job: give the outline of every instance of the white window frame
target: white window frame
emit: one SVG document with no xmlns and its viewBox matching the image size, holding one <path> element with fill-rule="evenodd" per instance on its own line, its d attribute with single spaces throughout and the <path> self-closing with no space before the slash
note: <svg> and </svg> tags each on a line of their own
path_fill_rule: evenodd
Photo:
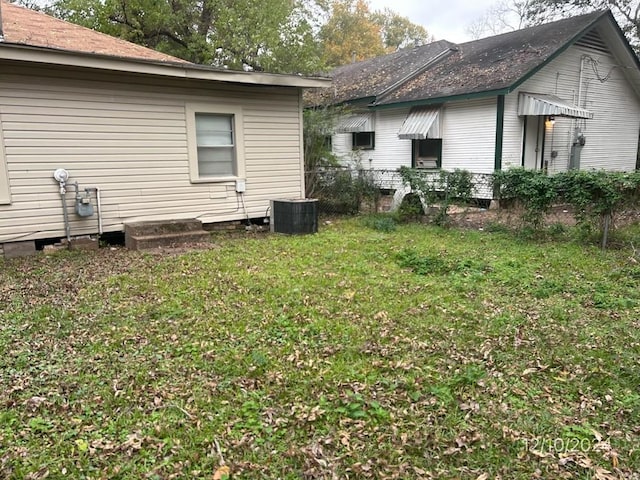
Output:
<svg viewBox="0 0 640 480">
<path fill-rule="evenodd" d="M 212 104 L 187 104 L 185 108 L 186 114 L 187 136 L 189 161 L 190 181 L 193 183 L 204 183 L 227 182 L 245 178 L 245 163 L 244 146 L 243 123 L 243 115 L 242 108 L 234 105 Z M 235 167 L 236 175 L 212 176 L 200 176 L 198 165 L 198 150 L 196 128 L 196 114 L 212 114 L 227 115 L 231 116 L 234 144 Z"/>
<path fill-rule="evenodd" d="M 3 132 L 2 125 L 2 121 L 0 117 L 0 205 L 6 205 L 11 204 L 11 196 L 9 178 L 9 174 L 8 170 L 4 142 Z"/>
</svg>

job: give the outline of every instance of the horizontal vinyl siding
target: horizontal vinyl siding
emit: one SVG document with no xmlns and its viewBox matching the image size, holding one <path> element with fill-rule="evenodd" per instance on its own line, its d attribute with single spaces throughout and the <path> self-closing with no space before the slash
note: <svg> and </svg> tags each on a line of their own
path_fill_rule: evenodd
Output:
<svg viewBox="0 0 640 480">
<path fill-rule="evenodd" d="M 582 89 L 582 98 L 579 106 L 590 110 L 594 115 L 593 119 L 585 120 L 576 120 L 564 118 L 557 118 L 552 132 L 547 133 L 545 141 L 544 159 L 549 160 L 549 170 L 553 172 L 567 170 L 575 128 L 579 126 L 586 138 L 586 144 L 581 153 L 581 169 L 633 170 L 635 167 L 640 126 L 640 101 L 624 76 L 622 68 L 614 68 L 617 62 L 612 56 L 580 46 L 573 46 L 553 61 L 521 86 L 518 91 L 555 94 L 565 100 L 578 104 L 581 57 L 587 55 L 598 61 L 598 69 L 601 79 L 611 72 L 610 78 L 603 82 L 598 79 L 589 61 L 584 62 Z M 558 155 L 555 159 L 551 158 L 551 150 L 557 151 Z M 517 100 L 512 110 L 511 115 L 516 115 Z M 518 92 L 514 92 L 509 96 L 517 99 Z"/>
<path fill-rule="evenodd" d="M 522 155 L 524 124 L 524 117 L 517 116 L 517 110 L 518 98 L 517 94 L 505 95 L 505 106 L 503 132 L 502 170 L 511 168 L 522 166 Z"/>
<path fill-rule="evenodd" d="M 395 170 L 402 166 L 411 166 L 411 141 L 398 139 L 398 132 L 410 109 L 405 108 L 401 109 L 384 110 L 374 112 L 375 148 L 371 150 L 352 150 L 352 133 L 337 133 L 332 136 L 332 149 L 343 165 L 348 165 L 365 169 L 388 170 Z"/>
<path fill-rule="evenodd" d="M 41 76 L 41 70 L 27 69 L 19 73 L 14 69 L 11 74 L 0 73 L 0 118 L 12 198 L 11 205 L 0 205 L 0 242 L 65 236 L 59 186 L 52 178 L 54 169 L 65 168 L 70 172 L 70 182 L 78 181 L 81 188 L 97 186 L 101 189 L 104 231 L 121 231 L 126 221 L 196 218 L 209 222 L 241 219 L 246 216 L 233 181 L 190 184 L 185 109 L 186 104 L 220 104 L 242 107 L 246 183 L 245 204 L 250 217 L 264 216 L 272 198 L 299 198 L 303 196 L 301 159 L 300 102 L 298 89 L 267 87 L 241 87 L 219 84 L 174 82 L 166 85 L 136 83 L 140 79 L 108 77 L 109 81 L 87 77 L 73 79 Z M 66 199 L 70 215 L 72 236 L 97 232 L 97 215 L 83 219 L 73 213 L 74 186 L 68 183 Z"/>
<path fill-rule="evenodd" d="M 445 105 L 441 111 L 442 136 L 443 142 L 442 169 L 452 170 L 457 168 L 466 169 L 476 173 L 492 173 L 494 163 L 496 115 L 496 98 L 450 103 Z M 333 151 L 346 164 L 354 165 L 354 157 L 365 168 L 384 170 L 396 170 L 402 166 L 411 166 L 412 156 L 412 140 L 398 139 L 398 133 L 409 112 L 408 108 L 377 111 L 375 121 L 375 149 L 356 152 L 351 152 L 351 134 L 334 134 L 333 139 Z"/>
<path fill-rule="evenodd" d="M 6 158 L 4 148 L 4 142 L 2 130 L 3 128 L 1 114 L 0 117 L 0 205 L 5 204 L 9 204 L 11 201 L 11 197 L 8 173 Z"/>
<path fill-rule="evenodd" d="M 352 150 L 352 133 L 336 133 L 332 135 L 332 151 L 336 156 L 341 164 L 347 166 L 352 166 L 354 161 L 354 156 Z"/>
<path fill-rule="evenodd" d="M 411 140 L 401 139 L 398 138 L 398 133 L 409 112 L 408 107 L 403 109 L 381 110 L 376 112 L 376 137 L 375 150 L 371 152 L 364 152 L 366 159 L 371 158 L 373 162 L 362 162 L 367 168 L 390 170 L 395 170 L 402 166 L 411 167 Z"/>
<path fill-rule="evenodd" d="M 586 138 L 586 144 L 582 151 L 581 160 L 581 169 L 602 168 L 618 171 L 630 171 L 635 169 L 638 146 L 638 136 L 640 129 L 640 101 L 624 77 L 621 69 L 613 69 L 610 79 L 603 83 L 597 80 L 593 71 L 585 69 L 587 74 L 586 78 L 590 81 L 585 97 L 586 108 L 594 112 L 593 120 L 585 122 L 584 134 Z M 603 77 L 614 65 L 613 58 L 601 56 L 599 71 Z"/>
<path fill-rule="evenodd" d="M 496 118 L 497 109 L 496 98 L 471 101 L 464 101 L 445 104 L 443 116 L 443 133 L 442 168 L 446 170 L 465 169 L 475 173 L 493 173 L 495 152 Z"/>
</svg>

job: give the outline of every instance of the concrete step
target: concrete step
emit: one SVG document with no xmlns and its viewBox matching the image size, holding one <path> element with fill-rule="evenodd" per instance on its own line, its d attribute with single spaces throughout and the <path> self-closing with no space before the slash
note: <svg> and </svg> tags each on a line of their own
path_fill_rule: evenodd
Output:
<svg viewBox="0 0 640 480">
<path fill-rule="evenodd" d="M 12 242 L 8 243 L 0 244 L 0 253 L 4 253 L 0 257 L 4 256 L 7 259 L 33 255 L 36 253 L 35 241 L 31 240 L 32 241 L 28 241 Z"/>
<path fill-rule="evenodd" d="M 137 222 L 125 225 L 125 243 L 126 247 L 132 250 L 138 250 L 154 248 L 164 246 L 173 246 L 187 243 L 206 242 L 210 242 L 210 234 L 202 229 L 202 223 L 198 220 L 175 220 L 169 221 Z"/>
<path fill-rule="evenodd" d="M 134 222 L 125 224 L 125 233 L 135 236 L 145 236 L 167 234 L 186 232 L 202 232 L 202 222 L 196 219 L 184 219 L 183 220 L 153 221 Z"/>
</svg>

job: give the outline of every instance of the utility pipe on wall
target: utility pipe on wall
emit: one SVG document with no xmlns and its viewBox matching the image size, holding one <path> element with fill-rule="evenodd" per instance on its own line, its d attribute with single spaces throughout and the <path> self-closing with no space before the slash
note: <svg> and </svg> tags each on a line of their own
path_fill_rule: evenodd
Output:
<svg viewBox="0 0 640 480">
<path fill-rule="evenodd" d="M 98 221 L 99 231 L 99 235 L 102 235 L 103 231 L 102 217 L 101 210 L 101 202 L 100 191 L 99 187 L 95 187 L 96 191 L 97 203 Z"/>
<path fill-rule="evenodd" d="M 63 216 L 67 241 L 69 244 L 71 240 L 70 229 L 70 224 L 68 216 L 68 209 L 66 201 L 66 191 L 65 182 L 60 182 L 60 192 L 63 210 Z"/>
<path fill-rule="evenodd" d="M 64 224 L 66 237 L 69 243 L 71 240 L 71 235 L 70 222 L 68 212 L 68 208 L 66 200 L 66 185 L 69 178 L 68 172 L 64 168 L 59 168 L 54 173 L 53 178 L 59 183 L 61 199 L 62 200 Z M 98 234 L 103 235 L 102 211 L 101 204 L 101 195 L 100 188 L 96 186 L 92 187 L 86 187 L 84 190 L 86 195 L 88 196 L 90 192 L 95 191 L 96 196 L 98 220 Z M 76 202 L 80 198 L 78 182 L 73 182 L 76 190 Z M 92 210 L 89 216 L 93 214 Z"/>
<path fill-rule="evenodd" d="M 579 129 L 579 120 L 574 117 L 572 124 L 573 128 L 573 132 L 570 132 L 569 137 L 569 155 L 567 169 L 570 170 L 575 164 L 576 159 L 575 157 L 576 153 L 575 144 Z M 590 57 L 584 53 L 580 58 L 580 65 L 578 85 L 578 93 L 577 106 L 582 109 L 582 97 L 584 78 L 584 68 L 585 60 Z M 585 107 L 586 105 L 586 97 L 585 99 Z"/>
<path fill-rule="evenodd" d="M 103 235 L 103 227 L 102 220 L 101 205 L 100 188 L 96 186 L 94 187 L 87 187 L 85 188 L 85 192 L 95 191 L 96 193 L 97 208 L 98 222 L 98 231 L 99 235 Z"/>
<path fill-rule="evenodd" d="M 582 88 L 584 69 L 584 62 L 587 56 L 586 55 L 582 55 L 581 57 L 580 64 L 579 78 L 578 91 L 578 100 L 577 104 L 579 108 L 582 108 Z"/>
<path fill-rule="evenodd" d="M 61 200 L 62 200 L 63 214 L 66 237 L 69 243 L 71 239 L 70 230 L 70 225 L 68 215 L 66 199 L 66 183 L 69 177 L 68 173 L 64 168 L 59 168 L 54 171 L 53 178 L 59 183 Z"/>
</svg>

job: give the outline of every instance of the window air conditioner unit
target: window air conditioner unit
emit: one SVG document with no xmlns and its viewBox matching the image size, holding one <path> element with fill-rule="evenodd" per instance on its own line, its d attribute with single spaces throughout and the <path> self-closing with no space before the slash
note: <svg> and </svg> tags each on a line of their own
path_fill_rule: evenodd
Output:
<svg viewBox="0 0 640 480">
<path fill-rule="evenodd" d="M 417 159 L 416 162 L 416 168 L 421 169 L 432 169 L 437 168 L 437 159 L 429 159 L 423 158 L 421 159 Z"/>
</svg>

